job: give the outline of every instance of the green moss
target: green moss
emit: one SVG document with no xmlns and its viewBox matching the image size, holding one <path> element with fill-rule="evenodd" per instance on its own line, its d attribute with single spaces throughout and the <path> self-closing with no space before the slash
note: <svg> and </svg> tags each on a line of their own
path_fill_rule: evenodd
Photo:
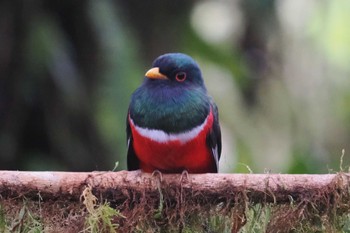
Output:
<svg viewBox="0 0 350 233">
<path fill-rule="evenodd" d="M 86 219 L 86 226 L 83 232 L 89 232 L 93 233 L 106 232 L 116 233 L 118 228 L 118 224 L 114 223 L 115 218 L 118 218 L 123 217 L 118 210 L 114 209 L 115 208 L 110 207 L 109 203 L 104 203 L 104 204 L 96 206 L 93 211 L 90 212 Z"/>
<path fill-rule="evenodd" d="M 107 201 L 102 204 L 98 205 L 96 204 L 97 200 L 96 196 L 92 195 L 92 189 L 89 185 L 83 192 L 81 196 L 83 200 L 83 204 L 84 204 L 88 212 L 85 222 L 85 229 L 81 232 L 97 233 L 101 232 L 105 232 L 116 233 L 119 225 L 115 223 L 117 219 L 125 217 L 118 211 L 114 207 L 113 209 Z"/>
<path fill-rule="evenodd" d="M 3 208 L 0 204 L 0 232 L 3 233 L 13 233 L 11 232 L 20 233 L 39 233 L 44 232 L 44 228 L 40 218 L 41 217 L 37 216 L 29 210 L 26 204 L 26 202 L 23 202 L 23 205 L 16 215 L 12 218 L 7 218 L 6 213 L 4 207 Z"/>
<path fill-rule="evenodd" d="M 5 232 L 6 226 L 5 212 L 1 204 L 0 207 L 0 232 Z"/>
</svg>

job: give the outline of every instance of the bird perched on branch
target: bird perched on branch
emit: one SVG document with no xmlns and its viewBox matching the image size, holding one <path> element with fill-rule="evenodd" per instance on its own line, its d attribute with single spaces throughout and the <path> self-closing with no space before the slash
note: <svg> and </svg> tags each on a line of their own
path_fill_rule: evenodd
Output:
<svg viewBox="0 0 350 233">
<path fill-rule="evenodd" d="M 140 169 L 145 172 L 153 172 L 157 170 L 164 173 L 180 173 L 184 171 L 191 173 L 218 173 L 218 164 L 221 152 L 221 135 L 218 117 L 218 110 L 213 100 L 207 93 L 199 66 L 190 56 L 179 53 L 169 53 L 158 57 L 153 63 L 153 67 L 145 73 L 144 82 L 132 95 L 127 118 L 127 135 L 128 145 L 127 162 L 128 170 L 135 170 Z"/>
</svg>

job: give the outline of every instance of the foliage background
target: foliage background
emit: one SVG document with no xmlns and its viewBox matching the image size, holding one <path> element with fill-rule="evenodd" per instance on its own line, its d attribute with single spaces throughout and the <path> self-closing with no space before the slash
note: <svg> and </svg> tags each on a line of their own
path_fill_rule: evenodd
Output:
<svg viewBox="0 0 350 233">
<path fill-rule="evenodd" d="M 330 170 L 339 170 L 340 150 L 345 149 L 345 163 L 349 165 L 350 117 L 350 33 L 349 20 L 350 2 L 345 0 L 334 1 L 270 0 L 171 1 L 157 0 L 144 1 L 130 0 L 51 1 L 37 0 L 27 1 L 13 0 L 0 2 L 0 169 L 39 170 L 67 170 L 76 171 L 111 170 L 119 160 L 119 169 L 125 169 L 126 142 L 125 135 L 125 118 L 131 93 L 142 81 L 144 73 L 158 55 L 168 52 L 184 52 L 194 57 L 200 64 L 208 88 L 219 106 L 224 144 L 221 165 L 221 172 L 249 172 L 247 166 L 255 172 L 326 173 Z"/>
</svg>

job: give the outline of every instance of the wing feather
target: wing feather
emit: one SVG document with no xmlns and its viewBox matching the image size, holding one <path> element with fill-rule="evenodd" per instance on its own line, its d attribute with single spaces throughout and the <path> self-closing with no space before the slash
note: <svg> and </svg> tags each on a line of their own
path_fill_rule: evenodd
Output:
<svg viewBox="0 0 350 233">
<path fill-rule="evenodd" d="M 219 118 L 218 109 L 212 98 L 210 98 L 210 102 L 213 113 L 214 119 L 213 126 L 208 135 L 207 136 L 207 144 L 210 149 L 211 149 L 212 155 L 216 165 L 216 169 L 215 172 L 218 172 L 219 168 L 219 158 L 220 160 L 222 146 L 221 141 L 221 132 L 219 122 Z"/>
<path fill-rule="evenodd" d="M 127 142 L 128 146 L 127 157 L 127 167 L 129 171 L 136 170 L 140 169 L 139 160 L 137 157 L 133 147 L 133 139 L 131 131 L 131 129 L 129 121 L 129 113 L 126 120 L 126 125 L 127 125 L 126 129 L 127 135 Z"/>
</svg>

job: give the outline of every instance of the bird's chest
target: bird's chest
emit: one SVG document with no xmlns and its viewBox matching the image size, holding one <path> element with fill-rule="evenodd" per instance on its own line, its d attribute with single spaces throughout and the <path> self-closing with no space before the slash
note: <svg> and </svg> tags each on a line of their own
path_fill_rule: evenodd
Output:
<svg viewBox="0 0 350 233">
<path fill-rule="evenodd" d="M 162 89 L 151 92 L 145 88 L 141 88 L 133 96 L 129 111 L 130 117 L 134 120 L 135 124 L 143 128 L 154 129 L 159 129 L 168 132 L 177 133 L 186 131 L 191 125 L 200 125 L 208 115 L 210 110 L 210 105 L 205 94 L 197 90 L 184 90 Z"/>
<path fill-rule="evenodd" d="M 202 124 L 187 131 L 182 133 L 170 134 L 160 130 L 148 129 L 135 126 L 131 119 L 129 117 L 129 122 L 131 127 L 133 138 L 133 144 L 136 154 L 140 161 L 140 165 L 141 169 L 147 172 L 153 172 L 154 170 L 158 170 L 169 173 L 176 173 L 185 170 L 191 173 L 199 173 L 211 171 L 213 164 L 213 160 L 210 149 L 207 147 L 206 138 L 213 123 L 213 116 L 211 112 Z"/>
</svg>

